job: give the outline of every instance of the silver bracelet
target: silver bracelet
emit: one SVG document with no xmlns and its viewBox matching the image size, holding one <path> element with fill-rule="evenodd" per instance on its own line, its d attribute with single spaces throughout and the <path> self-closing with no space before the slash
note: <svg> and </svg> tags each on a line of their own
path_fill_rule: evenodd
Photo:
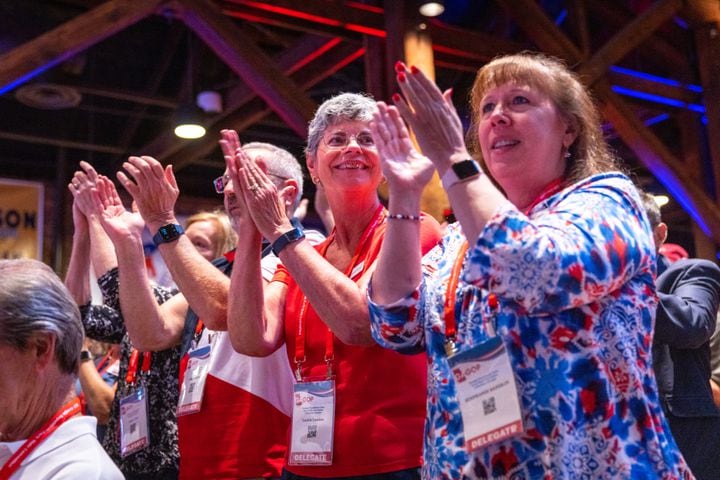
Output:
<svg viewBox="0 0 720 480">
<path fill-rule="evenodd" d="M 388 214 L 387 217 L 389 219 L 405 220 L 416 221 L 421 221 L 422 217 L 418 215 L 394 214 Z"/>
</svg>

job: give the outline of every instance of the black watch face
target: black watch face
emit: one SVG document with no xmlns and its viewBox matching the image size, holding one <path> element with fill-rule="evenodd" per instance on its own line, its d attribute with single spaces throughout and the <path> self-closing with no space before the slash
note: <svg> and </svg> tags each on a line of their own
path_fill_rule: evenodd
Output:
<svg viewBox="0 0 720 480">
<path fill-rule="evenodd" d="M 470 177 L 479 173 L 479 170 L 477 165 L 474 161 L 470 160 L 465 160 L 460 162 L 452 164 L 452 168 L 459 180 Z"/>
<path fill-rule="evenodd" d="M 180 235 L 175 225 L 174 224 L 170 224 L 162 227 L 158 231 L 163 239 L 163 240 L 168 241 L 173 240 Z"/>
</svg>

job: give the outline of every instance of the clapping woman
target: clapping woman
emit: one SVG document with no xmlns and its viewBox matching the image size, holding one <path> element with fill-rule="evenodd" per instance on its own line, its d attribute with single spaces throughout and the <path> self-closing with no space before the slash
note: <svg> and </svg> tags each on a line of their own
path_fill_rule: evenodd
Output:
<svg viewBox="0 0 720 480">
<path fill-rule="evenodd" d="M 441 177 L 459 224 L 453 225 L 439 246 L 421 260 L 416 247 L 417 226 L 391 222 L 371 284 L 371 316 L 375 340 L 385 347 L 407 353 L 426 352 L 430 360 L 423 476 L 428 479 L 495 478 L 547 479 L 691 478 L 659 407 L 656 383 L 651 368 L 651 345 L 655 305 L 653 244 L 649 225 L 634 185 L 619 170 L 603 139 L 599 116 L 584 86 L 560 61 L 538 54 L 524 53 L 495 59 L 479 70 L 472 91 L 471 155 L 463 140 L 462 126 L 448 92 L 443 93 L 418 70 L 398 63 L 398 81 L 402 94 L 394 97 L 395 106 L 380 105 L 373 127 L 381 159 L 393 158 L 397 167 L 386 166 L 391 198 L 408 205 L 417 200 L 419 188 L 402 188 L 411 182 L 401 164 L 414 166 L 416 182 L 427 182 L 427 161 L 397 147 L 408 139 L 398 111 L 413 129 L 423 150 Z"/>
<path fill-rule="evenodd" d="M 376 346 L 372 340 L 365 292 L 389 223 L 412 223 L 418 228 L 417 250 L 428 251 L 440 237 L 439 225 L 432 218 L 423 216 L 418 211 L 387 211 L 380 202 L 376 191 L 382 178 L 379 154 L 368 125 L 377 106 L 370 98 L 357 94 L 340 94 L 323 103 L 310 124 L 306 156 L 311 179 L 323 187 L 336 225 L 326 241 L 313 247 L 292 224 L 276 188 L 264 172 L 262 162 L 255 163 L 238 149 L 235 156 L 226 154 L 227 169 L 239 201 L 234 220 L 239 237 L 235 267 L 231 279 L 228 328 L 234 348 L 242 354 L 266 356 L 286 344 L 289 362 L 297 377 L 288 462 L 283 478 L 294 480 L 314 478 L 338 478 L 398 480 L 417 479 L 421 453 L 425 389 L 425 358 L 403 356 Z M 259 271 L 261 237 L 271 242 L 283 265 L 268 284 L 263 284 Z"/>
</svg>

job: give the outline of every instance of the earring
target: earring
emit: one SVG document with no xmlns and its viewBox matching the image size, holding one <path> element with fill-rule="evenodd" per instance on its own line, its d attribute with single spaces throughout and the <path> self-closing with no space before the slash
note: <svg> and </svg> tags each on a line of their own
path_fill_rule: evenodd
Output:
<svg viewBox="0 0 720 480">
<path fill-rule="evenodd" d="M 571 155 L 571 153 L 568 147 L 563 146 L 562 149 L 564 151 L 563 156 L 564 159 L 570 159 Z"/>
<path fill-rule="evenodd" d="M 317 176 L 311 175 L 311 180 L 315 185 L 320 184 L 320 180 Z"/>
</svg>

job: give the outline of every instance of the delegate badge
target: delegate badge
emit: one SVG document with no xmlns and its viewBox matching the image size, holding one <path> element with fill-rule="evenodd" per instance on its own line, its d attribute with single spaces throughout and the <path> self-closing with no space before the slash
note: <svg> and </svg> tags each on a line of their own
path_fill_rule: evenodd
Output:
<svg viewBox="0 0 720 480">
<path fill-rule="evenodd" d="M 141 450 L 149 445 L 149 437 L 147 407 L 147 398 L 145 386 L 141 386 L 120 400 L 120 428 L 121 442 L 120 449 L 122 458 Z"/>
<path fill-rule="evenodd" d="M 211 348 L 211 345 L 205 345 L 188 352 L 188 361 L 185 374 L 181 388 L 180 397 L 177 409 L 177 415 L 181 416 L 196 413 L 201 409 L 204 387 L 209 369 Z"/>
<path fill-rule="evenodd" d="M 290 453 L 288 463 L 292 465 L 332 465 L 335 403 L 335 387 L 334 380 L 323 380 L 325 381 L 300 382 L 294 385 L 294 401 L 293 408 Z"/>
<path fill-rule="evenodd" d="M 496 336 L 459 354 L 451 355 L 448 359 L 455 381 L 457 394 L 463 422 L 466 450 L 472 451 L 491 443 L 500 441 L 523 432 L 522 416 L 510 360 L 502 339 Z"/>
</svg>

